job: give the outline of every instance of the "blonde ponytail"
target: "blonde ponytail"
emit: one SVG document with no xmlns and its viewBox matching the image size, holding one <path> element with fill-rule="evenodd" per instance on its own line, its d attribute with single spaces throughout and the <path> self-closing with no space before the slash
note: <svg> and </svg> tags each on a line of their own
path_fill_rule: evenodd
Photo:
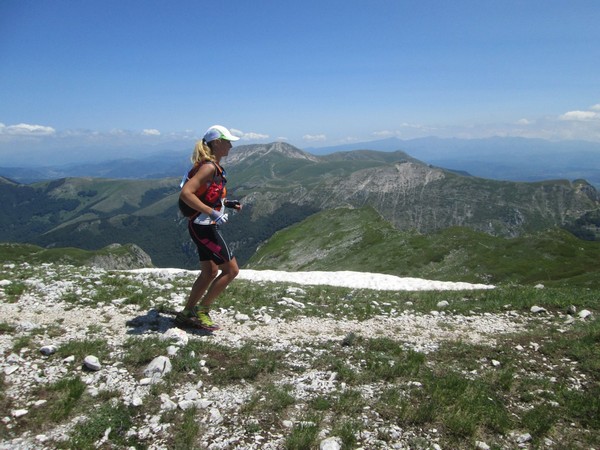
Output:
<svg viewBox="0 0 600 450">
<path fill-rule="evenodd" d="M 206 161 L 210 161 L 215 162 L 215 157 L 212 152 L 209 146 L 202 140 L 197 140 L 191 159 L 192 164 L 198 164 Z"/>
</svg>

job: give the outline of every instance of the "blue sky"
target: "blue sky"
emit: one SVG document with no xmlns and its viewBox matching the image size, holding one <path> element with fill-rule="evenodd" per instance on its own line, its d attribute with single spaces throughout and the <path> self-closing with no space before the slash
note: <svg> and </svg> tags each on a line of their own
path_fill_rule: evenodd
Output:
<svg viewBox="0 0 600 450">
<path fill-rule="evenodd" d="M 241 143 L 285 141 L 301 148 L 367 141 L 389 137 L 408 139 L 427 136 L 474 138 L 493 136 L 516 136 L 600 141 L 600 3 L 596 0 L 438 0 L 252 1 L 56 0 L 50 1 L 0 0 L 0 165 L 45 150 L 51 155 L 68 154 L 67 150 L 102 149 L 107 155 L 162 148 L 185 149 L 212 124 L 224 124 L 242 137 Z"/>
</svg>

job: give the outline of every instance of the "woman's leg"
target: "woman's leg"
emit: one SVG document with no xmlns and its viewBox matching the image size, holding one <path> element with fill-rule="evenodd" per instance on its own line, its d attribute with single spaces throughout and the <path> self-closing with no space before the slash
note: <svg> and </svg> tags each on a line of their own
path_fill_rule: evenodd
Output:
<svg viewBox="0 0 600 450">
<path fill-rule="evenodd" d="M 218 267 L 215 262 L 209 260 L 205 261 L 201 261 L 201 271 L 198 277 L 195 281 L 191 289 L 185 309 L 189 311 L 193 310 L 218 274 Z"/>
<path fill-rule="evenodd" d="M 238 265 L 235 256 L 234 258 L 218 266 L 221 272 L 216 278 L 214 278 L 207 291 L 200 303 L 200 307 L 203 309 L 208 310 L 213 302 L 218 296 L 227 286 L 238 275 L 239 271 Z M 215 263 L 213 263 L 216 270 L 217 267 Z"/>
</svg>

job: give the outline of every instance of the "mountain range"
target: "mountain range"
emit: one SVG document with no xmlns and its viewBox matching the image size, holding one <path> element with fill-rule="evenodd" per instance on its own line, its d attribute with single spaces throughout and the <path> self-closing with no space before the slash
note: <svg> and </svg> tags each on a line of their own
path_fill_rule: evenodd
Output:
<svg viewBox="0 0 600 450">
<path fill-rule="evenodd" d="M 499 237 L 511 238 L 555 227 L 565 227 L 589 239 L 597 238 L 600 195 L 592 185 L 583 180 L 570 181 L 564 180 L 529 183 L 492 180 L 463 174 L 426 164 L 401 151 L 389 152 L 361 150 L 319 155 L 308 153 L 282 142 L 234 147 L 225 163 L 228 175 L 229 197 L 240 199 L 245 206 L 240 213 L 233 213 L 223 231 L 242 265 L 248 261 L 255 251 L 277 231 L 300 222 L 316 213 L 341 208 L 372 208 L 374 222 L 403 231 L 426 234 L 457 226 Z M 150 255 L 156 266 L 194 268 L 197 264 L 183 217 L 178 213 L 177 202 L 179 176 L 153 179 L 136 179 L 73 177 L 22 184 L 6 178 L 0 179 L 0 192 L 4 207 L 0 216 L 0 241 L 33 243 L 45 247 L 76 247 L 84 249 L 98 249 L 114 243 L 137 245 Z M 315 225 L 314 234 L 319 234 L 319 227 Z"/>
<path fill-rule="evenodd" d="M 307 150 L 315 154 L 327 154 L 342 151 L 369 149 L 383 151 L 392 151 L 400 149 L 412 156 L 435 166 L 467 172 L 475 176 L 493 179 L 516 181 L 541 181 L 551 179 L 584 179 L 600 189 L 600 143 L 576 140 L 550 141 L 542 139 L 511 137 L 494 137 L 482 139 L 466 139 L 429 137 L 409 140 L 401 140 L 397 138 L 391 138 L 365 143 L 361 143 Z"/>
</svg>

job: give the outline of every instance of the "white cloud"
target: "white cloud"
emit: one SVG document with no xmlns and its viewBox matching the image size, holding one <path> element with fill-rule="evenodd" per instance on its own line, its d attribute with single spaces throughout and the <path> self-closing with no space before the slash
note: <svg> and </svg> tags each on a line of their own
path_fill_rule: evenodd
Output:
<svg viewBox="0 0 600 450">
<path fill-rule="evenodd" d="M 147 136 L 160 136 L 161 134 L 159 130 L 155 129 L 146 129 L 142 130 L 142 135 Z"/>
<path fill-rule="evenodd" d="M 600 103 L 595 103 L 597 104 L 591 106 L 585 111 L 581 111 L 577 110 L 573 111 L 569 111 L 559 116 L 559 120 L 568 120 L 580 122 L 587 122 L 591 120 L 596 120 L 600 119 Z"/>
<path fill-rule="evenodd" d="M 14 125 L 6 125 L 0 122 L 0 134 L 4 135 L 21 136 L 45 136 L 54 135 L 57 131 L 53 128 L 48 126 L 27 124 L 23 123 L 18 124 Z"/>
<path fill-rule="evenodd" d="M 385 138 L 398 136 L 401 134 L 400 133 L 396 131 L 384 130 L 379 130 L 381 131 L 376 131 L 372 133 L 373 136 L 377 138 Z"/>
<path fill-rule="evenodd" d="M 570 111 L 560 116 L 560 120 L 575 121 L 588 121 L 593 120 L 600 119 L 600 113 L 592 111 L 582 111 L 576 110 L 578 111 Z"/>
<path fill-rule="evenodd" d="M 310 135 L 308 134 L 303 136 L 303 140 L 310 142 L 321 142 L 326 140 L 327 139 L 326 135 L 322 134 L 314 135 Z"/>
<path fill-rule="evenodd" d="M 523 118 L 517 121 L 518 126 L 519 125 L 530 125 L 534 123 L 534 122 L 529 120 L 525 118 Z"/>
<path fill-rule="evenodd" d="M 249 133 L 243 133 L 241 137 L 241 139 L 246 140 L 264 140 L 269 138 L 269 135 L 267 134 L 256 133 L 252 132 L 247 132 Z"/>
<path fill-rule="evenodd" d="M 229 132 L 230 131 L 232 135 L 242 138 L 244 134 L 243 131 L 237 129 L 231 128 L 229 128 Z"/>
<path fill-rule="evenodd" d="M 108 134 L 112 136 L 126 136 L 130 134 L 128 131 L 122 129 L 118 129 L 114 128 L 116 129 L 111 129 Z"/>
</svg>

